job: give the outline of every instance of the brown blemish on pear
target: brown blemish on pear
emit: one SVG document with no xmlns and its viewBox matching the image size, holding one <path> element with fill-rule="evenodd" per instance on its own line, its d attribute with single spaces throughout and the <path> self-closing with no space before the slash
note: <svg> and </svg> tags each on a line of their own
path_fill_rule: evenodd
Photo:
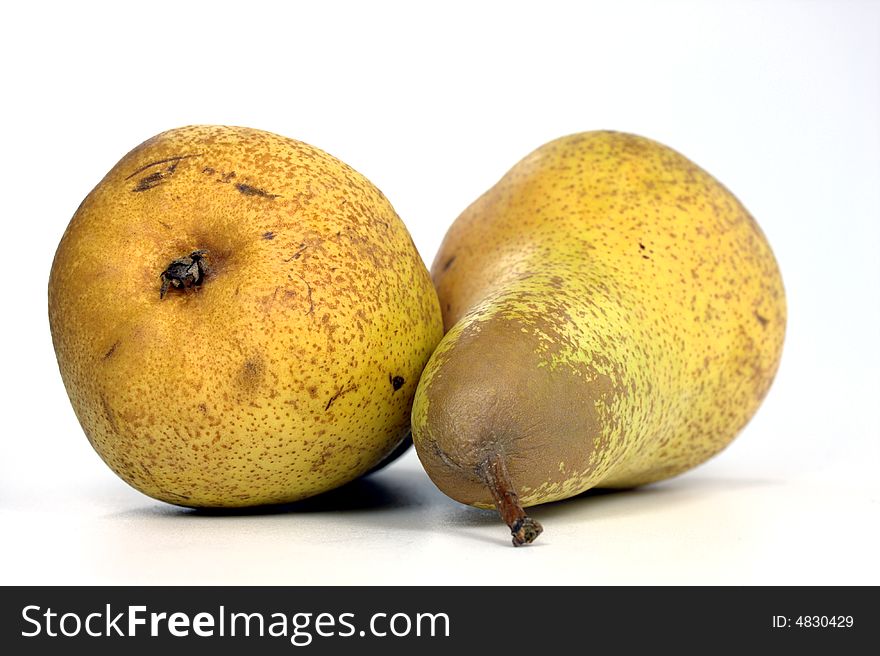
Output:
<svg viewBox="0 0 880 656">
<path fill-rule="evenodd" d="M 510 456 L 506 465 L 516 488 L 535 488 L 559 475 L 558 462 L 589 463 L 591 445 L 557 439 L 558 434 L 596 434 L 599 422 L 591 398 L 607 398 L 611 391 L 610 379 L 586 366 L 564 365 L 575 368 L 568 375 L 576 377 L 583 388 L 572 394 L 570 379 L 552 368 L 553 350 L 537 355 L 531 348 L 534 333 L 555 334 L 558 324 L 546 316 L 536 326 L 528 326 L 516 320 L 501 319 L 467 327 L 457 341 L 455 349 L 443 362 L 443 375 L 434 378 L 424 391 L 428 402 L 427 432 L 421 440 L 427 445 L 425 456 L 433 464 L 447 466 L 453 463 L 455 468 L 472 474 L 466 477 L 454 476 L 454 484 L 440 488 L 462 503 L 491 506 L 494 501 L 479 472 L 486 460 L 500 453 Z M 425 463 L 430 476 L 440 475 L 438 469 Z"/>
</svg>

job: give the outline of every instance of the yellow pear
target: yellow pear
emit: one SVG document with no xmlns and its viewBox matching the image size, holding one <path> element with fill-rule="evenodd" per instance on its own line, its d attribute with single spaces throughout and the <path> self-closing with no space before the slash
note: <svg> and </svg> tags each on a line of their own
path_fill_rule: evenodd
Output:
<svg viewBox="0 0 880 656">
<path fill-rule="evenodd" d="M 715 179 L 677 152 L 646 138 L 614 132 L 593 132 L 567 136 L 545 145 L 522 160 L 460 216 L 448 232 L 432 268 L 447 332 L 422 374 L 413 409 L 413 436 L 419 457 L 439 489 L 460 502 L 486 508 L 496 507 L 511 529 L 515 546 L 533 541 L 542 529 L 522 508 L 573 496 L 593 487 L 631 487 L 673 477 L 701 463 L 726 447 L 752 417 L 768 390 L 779 364 L 786 322 L 786 307 L 781 277 L 767 240 L 744 206 Z"/>
<path fill-rule="evenodd" d="M 91 444 L 113 471 L 138 490 L 176 505 L 230 507 L 294 501 L 341 485 L 370 470 L 392 452 L 408 433 L 411 402 L 420 373 L 443 331 L 438 302 L 427 271 L 407 231 L 388 201 L 368 180 L 341 161 L 310 145 L 262 131 L 225 126 L 192 126 L 164 132 L 129 152 L 83 201 L 64 234 L 54 259 L 49 284 L 49 321 L 61 374 L 76 414 Z"/>
</svg>

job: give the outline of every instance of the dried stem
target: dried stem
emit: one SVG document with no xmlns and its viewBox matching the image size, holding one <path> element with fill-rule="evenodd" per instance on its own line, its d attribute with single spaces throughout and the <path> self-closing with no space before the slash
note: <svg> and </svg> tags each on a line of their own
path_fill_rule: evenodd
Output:
<svg viewBox="0 0 880 656">
<path fill-rule="evenodd" d="M 481 468 L 481 473 L 484 481 L 491 493 L 496 507 L 502 519 L 511 529 L 513 545 L 518 547 L 533 542 L 544 529 L 541 525 L 527 515 L 521 505 L 517 494 L 511 482 L 510 477 L 503 459 L 498 455 L 492 455 L 484 462 Z"/>
</svg>

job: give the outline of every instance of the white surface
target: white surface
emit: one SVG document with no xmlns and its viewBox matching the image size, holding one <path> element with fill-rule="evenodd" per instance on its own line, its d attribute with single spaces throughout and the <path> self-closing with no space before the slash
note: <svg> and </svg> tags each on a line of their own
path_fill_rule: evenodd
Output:
<svg viewBox="0 0 880 656">
<path fill-rule="evenodd" d="M 0 459 L 0 583 L 880 583 L 878 524 L 880 356 L 880 3 L 830 2 L 445 4 L 429 11 L 418 3 L 315 3 L 311 10 L 280 3 L 164 3 L 107 5 L 12 3 L 0 26 L 0 59 L 3 63 L 3 236 L 5 279 L 0 337 L 4 426 Z M 395 205 L 429 264 L 447 226 L 463 208 L 532 148 L 565 133 L 606 127 L 640 133 L 674 146 L 716 175 L 744 201 L 762 225 L 779 259 L 789 296 L 789 332 L 779 377 L 754 421 L 727 452 L 686 476 L 638 491 L 582 498 L 534 509 L 547 531 L 533 547 L 514 550 L 491 514 L 458 505 L 434 489 L 412 453 L 385 471 L 332 495 L 276 514 L 206 516 L 157 503 L 124 486 L 93 453 L 74 418 L 55 365 L 46 318 L 46 280 L 57 240 L 82 197 L 129 148 L 163 129 L 195 122 L 251 125 L 308 141 L 344 159 L 376 183 Z"/>
</svg>

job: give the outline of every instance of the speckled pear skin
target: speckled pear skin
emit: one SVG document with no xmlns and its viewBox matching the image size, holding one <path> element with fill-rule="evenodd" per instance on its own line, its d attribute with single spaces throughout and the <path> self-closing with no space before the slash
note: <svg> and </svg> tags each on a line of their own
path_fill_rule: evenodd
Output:
<svg viewBox="0 0 880 656">
<path fill-rule="evenodd" d="M 493 507 L 479 468 L 494 453 L 503 458 L 523 507 L 566 498 L 593 487 L 629 487 L 669 478 L 695 467 L 723 449 L 749 421 L 766 395 L 779 364 L 786 322 L 786 306 L 781 276 L 767 240 L 750 214 L 717 180 L 678 153 L 649 139 L 616 132 L 590 132 L 559 138 L 528 155 L 454 222 L 431 268 L 448 331 L 423 372 L 413 409 L 413 434 L 417 452 L 432 479 L 448 496 L 470 505 Z"/>
<path fill-rule="evenodd" d="M 408 433 L 412 399 L 420 373 L 442 334 L 442 319 L 431 279 L 406 229 L 385 197 L 364 177 L 339 160 L 307 144 L 262 131 L 224 126 L 191 126 L 162 133 L 129 152 L 83 201 L 67 228 L 56 253 L 49 282 L 49 320 L 60 371 L 76 415 L 94 448 L 119 477 L 147 495 L 175 504 L 198 507 L 234 507 L 294 501 L 334 488 L 367 472 L 392 451 Z M 172 261 L 201 248 L 208 252 L 202 284 L 170 289 L 160 300 L 161 274 Z"/>
</svg>

